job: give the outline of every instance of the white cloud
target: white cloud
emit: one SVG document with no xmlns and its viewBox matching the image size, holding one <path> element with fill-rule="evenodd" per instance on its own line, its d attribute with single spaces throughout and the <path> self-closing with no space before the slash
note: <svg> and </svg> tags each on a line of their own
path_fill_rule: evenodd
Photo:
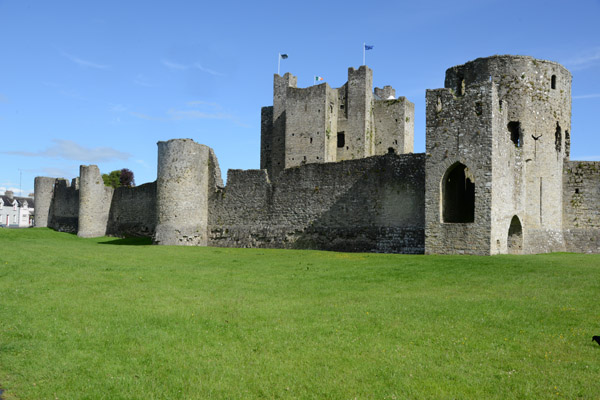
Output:
<svg viewBox="0 0 600 400">
<path fill-rule="evenodd" d="M 574 161 L 600 161 L 600 155 L 582 155 L 584 156 L 575 155 L 571 154 L 570 159 Z"/>
<path fill-rule="evenodd" d="M 132 112 L 129 113 L 130 115 L 140 119 L 143 119 L 153 121 L 167 121 L 167 119 L 166 118 L 156 117 L 146 114 L 132 111 Z"/>
<path fill-rule="evenodd" d="M 235 115 L 222 111 L 222 107 L 217 103 L 201 101 L 191 101 L 186 104 L 188 108 L 178 109 L 180 108 L 171 108 L 166 111 L 164 116 L 154 116 L 137 112 L 130 112 L 129 114 L 138 118 L 153 121 L 160 121 L 164 122 L 171 121 L 209 119 L 218 120 L 230 120 L 240 126 L 244 126 Z"/>
<path fill-rule="evenodd" d="M 127 110 L 127 109 L 128 108 L 121 104 L 117 104 L 109 103 L 110 111 L 115 112 L 123 112 Z"/>
<path fill-rule="evenodd" d="M 79 100 L 88 100 L 82 96 L 75 90 L 63 89 L 64 90 L 59 90 L 59 92 L 58 93 L 64 96 L 72 98 Z"/>
<path fill-rule="evenodd" d="M 195 62 L 194 67 L 202 71 L 210 74 L 216 76 L 224 76 L 224 74 L 213 70 L 202 66 L 201 64 Z"/>
<path fill-rule="evenodd" d="M 598 64 L 600 64 L 600 48 L 594 48 L 585 51 L 574 57 L 565 61 L 564 60 L 564 64 L 572 70 L 580 70 L 588 68 Z"/>
<path fill-rule="evenodd" d="M 12 182 L 10 181 L 6 181 L 4 182 L 0 182 L 0 190 L 11 190 L 5 188 L 16 185 Z"/>
<path fill-rule="evenodd" d="M 163 60 L 165 59 L 161 60 L 162 64 L 171 69 L 178 70 L 186 70 L 190 68 L 189 66 L 184 65 L 180 64 L 167 60 Z"/>
<path fill-rule="evenodd" d="M 173 70 L 185 71 L 186 70 L 196 69 L 214 76 L 225 76 L 225 74 L 206 67 L 200 63 L 196 62 L 190 65 L 180 64 L 169 60 L 161 59 L 162 64 L 169 68 Z"/>
<path fill-rule="evenodd" d="M 135 84 L 139 86 L 146 87 L 154 87 L 158 86 L 154 84 L 149 82 L 142 74 L 138 74 L 135 78 L 133 82 Z"/>
<path fill-rule="evenodd" d="M 215 113 L 210 113 L 204 112 L 200 110 L 179 110 L 171 109 L 166 112 L 173 120 L 196 119 L 221 119 L 234 120 L 235 118 L 233 115 L 219 112 Z"/>
<path fill-rule="evenodd" d="M 86 60 L 84 60 L 78 57 L 65 52 L 61 52 L 62 55 L 67 58 L 71 61 L 79 65 L 79 66 L 97 69 L 109 69 L 110 67 L 111 66 L 107 65 L 100 64 Z"/>
<path fill-rule="evenodd" d="M 572 96 L 573 99 L 583 99 L 596 98 L 600 98 L 600 93 L 595 93 L 597 94 L 580 95 L 576 96 Z"/>
<path fill-rule="evenodd" d="M 69 97 L 74 99 L 87 101 L 88 99 L 80 95 L 78 91 L 71 89 L 60 84 L 55 82 L 41 82 L 44 86 L 52 88 L 57 89 L 57 93 L 63 96 Z"/>
<path fill-rule="evenodd" d="M 42 169 L 44 176 L 65 178 L 77 176 L 79 171 L 79 166 L 74 165 L 70 168 L 50 167 L 46 167 Z"/>
<path fill-rule="evenodd" d="M 221 107 L 218 103 L 202 101 L 191 101 L 186 103 L 187 105 L 192 107 L 199 106 L 208 106 L 213 107 L 219 109 L 221 109 Z"/>
<path fill-rule="evenodd" d="M 4 195 L 6 191 L 12 191 L 14 196 L 19 196 L 26 197 L 31 193 L 33 192 L 33 189 L 19 189 L 18 187 L 14 187 L 0 186 L 0 195 Z"/>
<path fill-rule="evenodd" d="M 141 159 L 137 159 L 139 160 L 135 160 L 135 162 L 146 168 L 150 168 L 150 165 L 145 161 Z"/>
<path fill-rule="evenodd" d="M 42 157 L 61 158 L 71 160 L 90 162 L 96 162 L 114 160 L 114 159 L 125 160 L 129 159 L 131 155 L 109 147 L 86 148 L 73 141 L 67 140 L 53 139 L 55 145 L 50 147 L 45 150 L 39 152 L 13 151 L 2 152 L 3 154 L 27 156 L 30 157 Z"/>
</svg>

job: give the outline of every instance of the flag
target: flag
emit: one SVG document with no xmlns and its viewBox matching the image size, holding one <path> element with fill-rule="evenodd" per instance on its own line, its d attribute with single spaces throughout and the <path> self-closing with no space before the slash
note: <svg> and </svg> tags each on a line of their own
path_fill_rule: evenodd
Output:
<svg viewBox="0 0 600 400">
<path fill-rule="evenodd" d="M 367 45 L 365 44 L 364 46 L 365 50 L 371 50 L 375 47 L 372 45 Z"/>
<path fill-rule="evenodd" d="M 324 80 L 324 78 L 319 76 L 315 76 L 315 82 L 322 81 Z"/>
<path fill-rule="evenodd" d="M 281 59 L 287 59 L 288 57 L 288 55 L 286 54 L 280 54 Z"/>
</svg>

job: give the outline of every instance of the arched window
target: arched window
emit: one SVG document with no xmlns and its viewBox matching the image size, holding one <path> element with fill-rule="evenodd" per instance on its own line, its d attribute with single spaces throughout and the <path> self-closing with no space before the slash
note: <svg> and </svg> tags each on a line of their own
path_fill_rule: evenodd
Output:
<svg viewBox="0 0 600 400">
<path fill-rule="evenodd" d="M 552 75 L 551 78 L 551 89 L 556 89 L 556 75 Z"/>
<path fill-rule="evenodd" d="M 466 166 L 460 163 L 454 163 L 446 172 L 442 181 L 442 219 L 444 223 L 470 223 L 474 222 L 475 199 L 475 191 L 474 178 Z"/>
<path fill-rule="evenodd" d="M 512 219 L 510 225 L 508 233 L 507 245 L 509 254 L 522 254 L 523 243 L 522 226 L 519 218 L 515 215 Z"/>
</svg>

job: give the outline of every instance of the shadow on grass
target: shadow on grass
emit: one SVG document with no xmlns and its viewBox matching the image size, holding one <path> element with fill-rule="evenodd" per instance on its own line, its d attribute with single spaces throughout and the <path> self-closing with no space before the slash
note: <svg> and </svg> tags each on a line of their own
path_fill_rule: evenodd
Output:
<svg viewBox="0 0 600 400">
<path fill-rule="evenodd" d="M 152 239 L 147 237 L 131 237 L 129 238 L 115 238 L 117 239 L 101 242 L 98 244 L 105 245 L 131 245 L 129 246 L 152 245 Z"/>
</svg>

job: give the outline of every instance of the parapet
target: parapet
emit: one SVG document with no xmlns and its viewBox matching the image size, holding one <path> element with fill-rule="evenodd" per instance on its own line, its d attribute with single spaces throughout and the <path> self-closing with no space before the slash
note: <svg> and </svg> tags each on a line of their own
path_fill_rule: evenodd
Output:
<svg viewBox="0 0 600 400">
<path fill-rule="evenodd" d="M 297 87 L 297 77 L 288 72 L 281 76 L 277 74 L 274 75 L 274 83 L 275 87 L 281 86 L 282 87 Z"/>
<path fill-rule="evenodd" d="M 374 94 L 379 98 L 376 100 L 388 100 L 395 99 L 396 94 L 395 93 L 395 89 L 391 86 L 387 85 L 382 88 L 376 87 L 374 90 Z"/>
<path fill-rule="evenodd" d="M 478 58 L 467 63 L 449 68 L 446 72 L 445 87 L 454 89 L 458 91 L 463 80 L 465 85 L 469 85 L 473 83 L 487 81 L 491 79 L 495 82 L 499 83 L 509 77 L 512 79 L 533 74 L 548 74 L 547 85 L 549 90 L 553 84 L 552 75 L 560 74 L 564 78 L 562 82 L 570 85 L 571 79 L 571 75 L 569 71 L 560 64 L 552 61 L 536 59 L 530 56 L 510 55 L 496 55 L 490 57 Z M 554 86 L 558 83 L 555 77 Z"/>
</svg>

